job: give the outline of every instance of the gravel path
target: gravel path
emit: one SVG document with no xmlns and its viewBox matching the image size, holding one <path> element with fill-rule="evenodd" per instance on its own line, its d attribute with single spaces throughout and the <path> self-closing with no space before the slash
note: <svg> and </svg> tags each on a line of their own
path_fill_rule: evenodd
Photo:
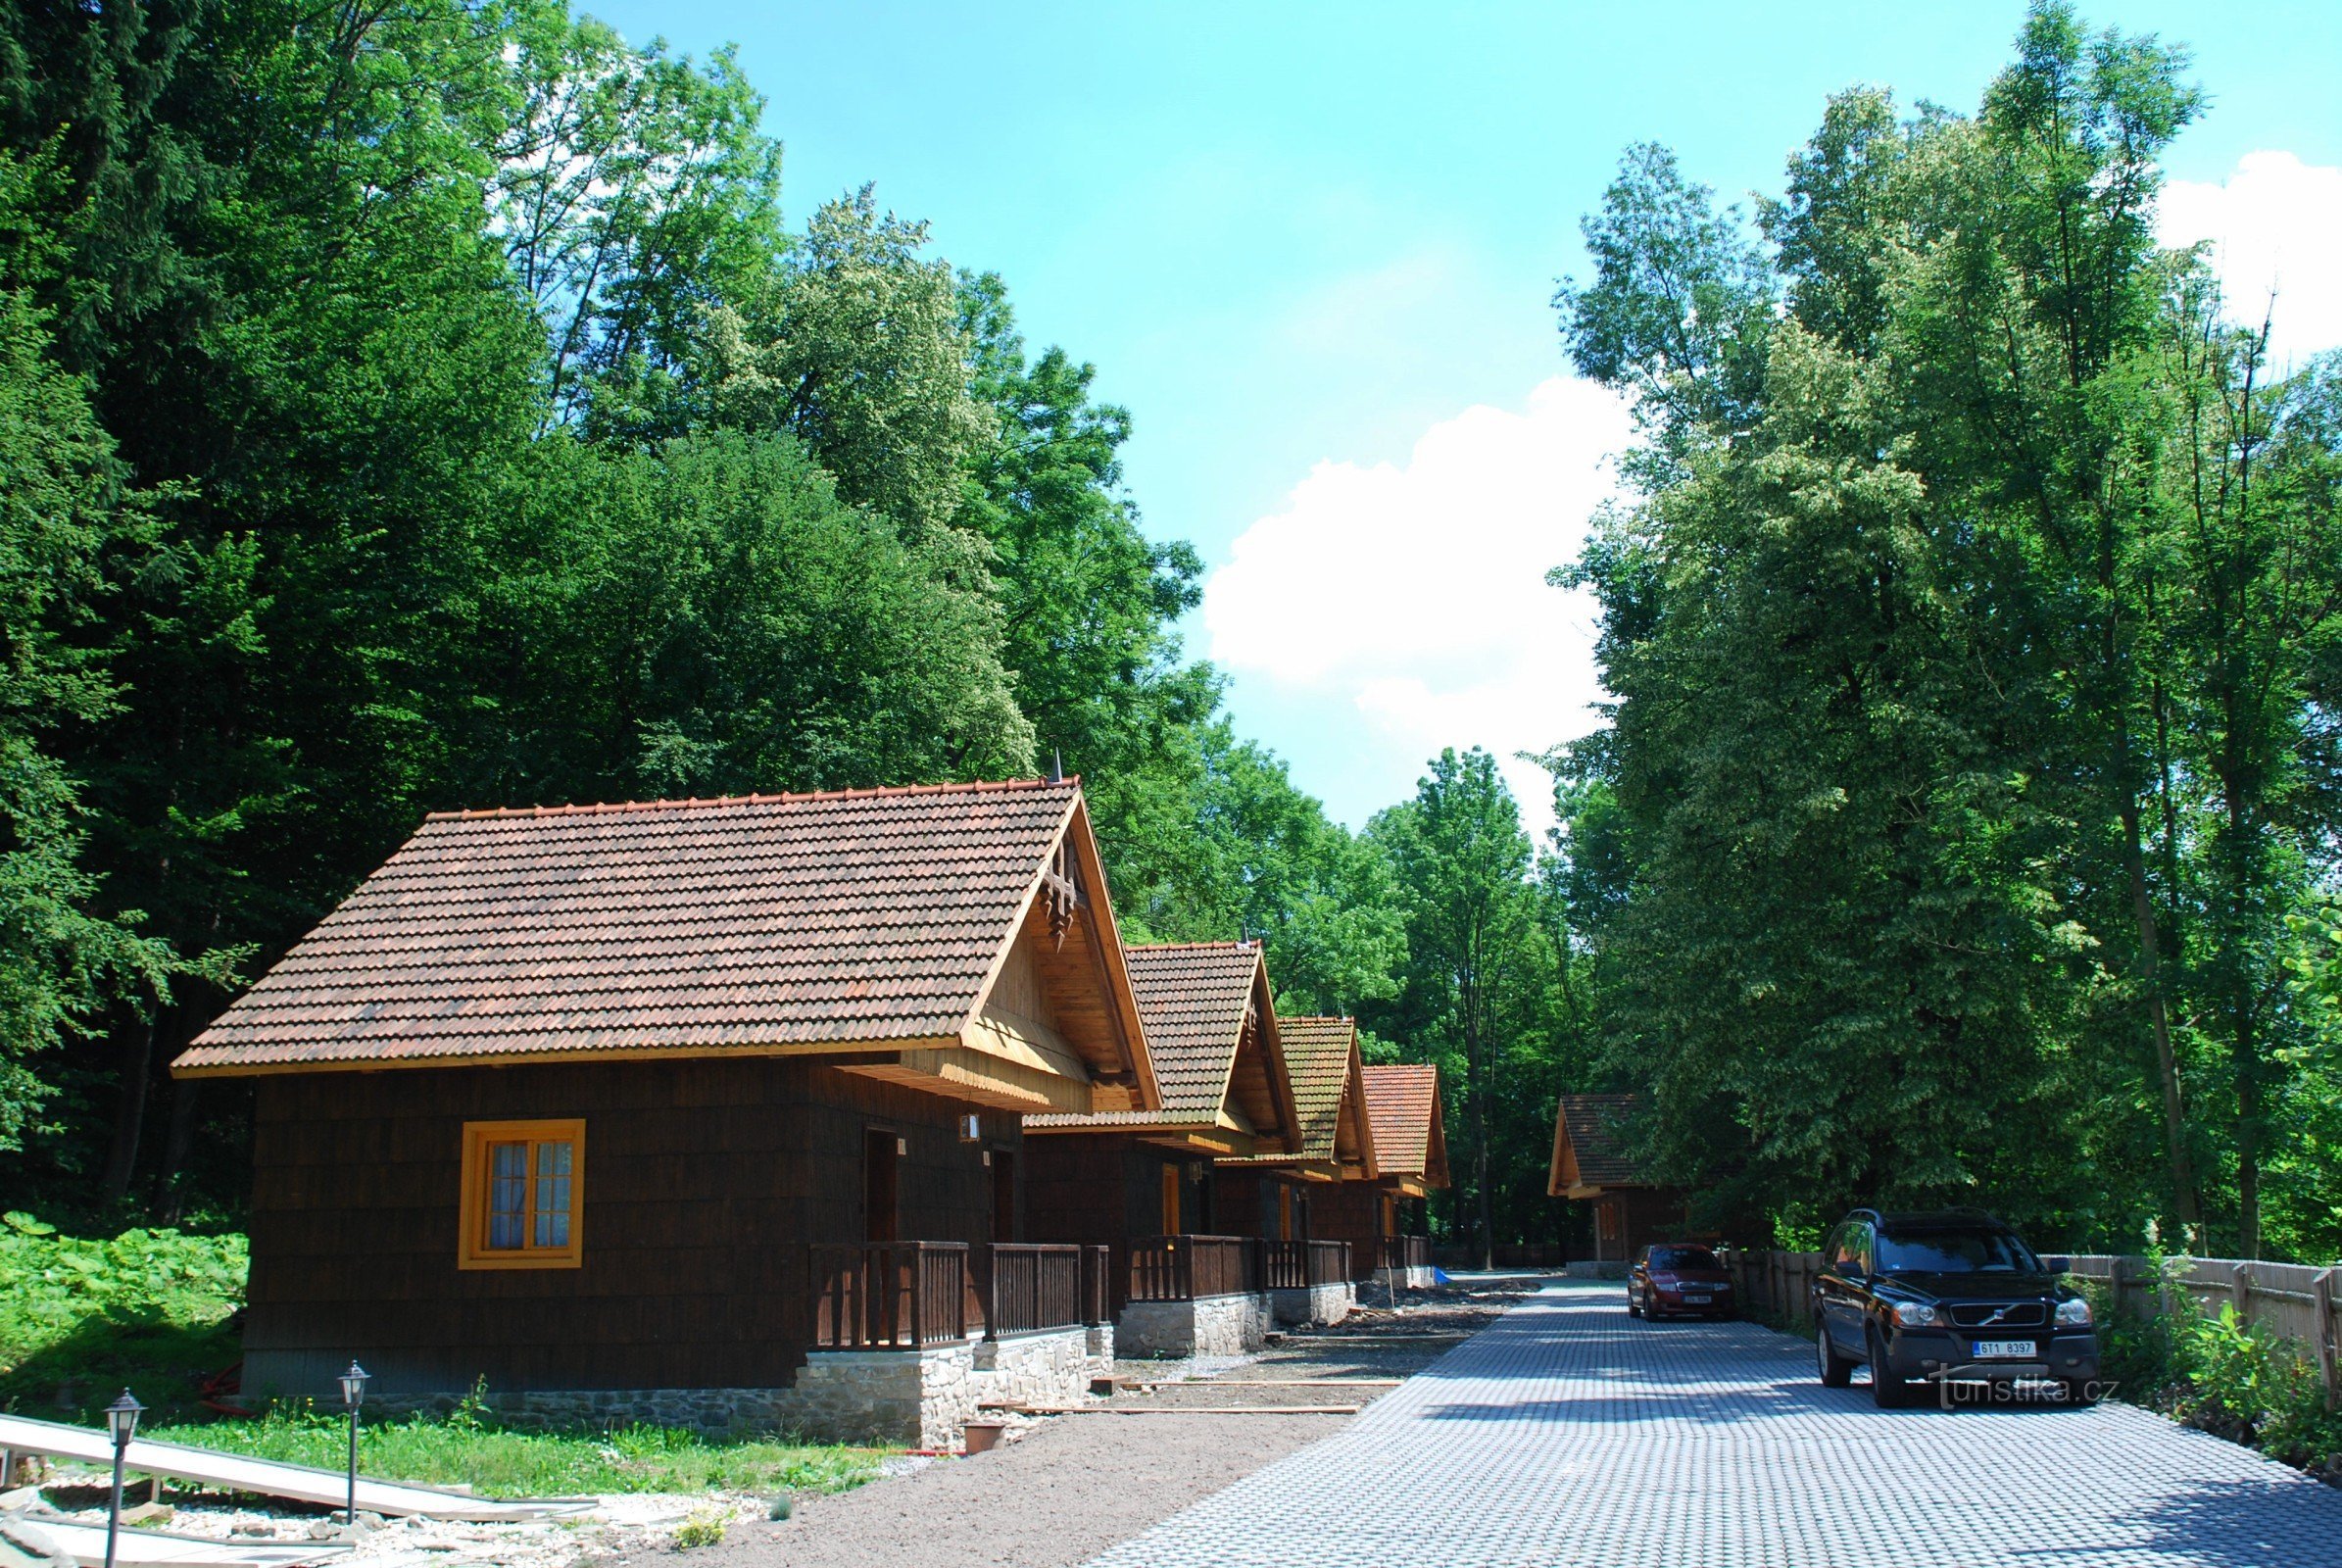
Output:
<svg viewBox="0 0 2342 1568">
<path fill-rule="evenodd" d="M 838 1495 L 805 1499 L 788 1523 L 737 1526 L 723 1545 L 690 1553 L 693 1568 L 1054 1568 L 1079 1563 L 1263 1466 L 1337 1431 L 1346 1419 L 1339 1416 L 1075 1416 L 1049 1420 L 1021 1441 L 974 1460 L 945 1462 Z"/>
<path fill-rule="evenodd" d="M 972 1460 L 947 1460 L 843 1494 L 805 1498 L 790 1522 L 736 1524 L 724 1544 L 689 1553 L 693 1568 L 1063 1568 L 1088 1559 L 1259 1469 L 1341 1431 L 1352 1418 L 1341 1415 L 1067 1415 L 1040 1422 L 999 1450 Z M 1292 1337 L 1255 1358 L 1205 1365 L 1125 1361 L 1118 1369 L 1125 1383 L 1204 1374 L 1143 1391 L 1126 1387 L 1111 1403 L 1176 1411 L 1224 1405 L 1363 1404 L 1393 1390 L 1385 1386 L 1279 1389 L 1275 1382 L 1407 1378 L 1512 1305 L 1527 1283 L 1506 1283 L 1473 1292 L 1423 1293 L 1403 1298 L 1400 1309 L 1364 1312 L 1333 1330 Z M 675 1559 L 620 1558 L 610 1568 L 664 1568 Z"/>
</svg>

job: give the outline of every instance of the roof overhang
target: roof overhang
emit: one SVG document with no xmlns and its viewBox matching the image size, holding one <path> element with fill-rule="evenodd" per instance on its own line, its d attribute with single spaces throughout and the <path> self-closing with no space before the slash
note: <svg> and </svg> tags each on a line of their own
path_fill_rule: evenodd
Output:
<svg viewBox="0 0 2342 1568">
<path fill-rule="evenodd" d="M 1111 1138 L 1225 1159 L 1250 1159 L 1260 1142 L 1254 1132 L 1225 1110 L 1215 1119 L 1130 1117 L 1102 1125 L 1093 1119 L 1070 1124 L 1028 1120 L 1024 1130 L 1027 1138 L 1057 1137 Z M 1066 1107 L 1050 1106 L 1049 1111 L 1061 1111 Z"/>
<path fill-rule="evenodd" d="M 502 1067 L 687 1059 L 712 1060 L 773 1057 L 833 1058 L 836 1065 L 864 1065 L 876 1059 L 961 1045 L 955 1037 L 888 1041 L 829 1041 L 720 1047 L 553 1048 L 534 1052 L 463 1053 L 386 1057 L 299 1059 L 214 1065 L 172 1065 L 175 1078 L 224 1078 L 328 1073 L 367 1073 L 464 1067 Z"/>
<path fill-rule="evenodd" d="M 1246 1158 L 1230 1159 L 1224 1162 L 1232 1170 L 1253 1171 L 1261 1174 L 1289 1177 L 1308 1182 L 1332 1183 L 1354 1178 L 1351 1172 L 1333 1161 L 1295 1156 L 1267 1154 Z"/>
</svg>

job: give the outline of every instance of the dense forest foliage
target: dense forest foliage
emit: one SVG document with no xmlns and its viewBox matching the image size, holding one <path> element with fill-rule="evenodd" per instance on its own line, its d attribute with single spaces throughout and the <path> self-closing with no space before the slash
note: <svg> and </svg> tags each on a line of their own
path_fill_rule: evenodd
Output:
<svg viewBox="0 0 2342 1568">
<path fill-rule="evenodd" d="M 2156 246 L 2158 156 L 2201 109 L 2178 53 L 2040 8 L 1975 116 L 1846 92 L 1751 220 L 1718 203 L 1659 146 L 1635 147 L 1586 231 L 1592 270 L 1556 300 L 1576 368 L 1634 397 L 1644 437 L 1581 561 L 1557 573 L 1599 596 L 1609 723 L 1550 757 L 1564 831 L 1538 847 L 1486 752 L 1442 753 L 1413 795 L 1350 833 L 1229 723 L 1218 675 L 1180 645 L 1201 562 L 1144 531 L 1118 464 L 1132 424 L 1075 354 L 1026 345 L 1002 278 L 949 264 L 925 228 L 858 190 L 786 216 L 780 146 L 736 61 L 633 45 L 556 0 L 398 0 L 323 10 L 271 0 L 0 8 L 0 1189 L 64 1218 L 235 1220 L 244 1196 L 244 1097 L 167 1077 L 175 1051 L 434 808 L 1082 773 L 1131 938 L 1263 937 L 1284 1005 L 1357 1014 L 1372 1057 L 1440 1064 L 1459 1184 L 1439 1214 L 1454 1237 L 1553 1241 L 1586 1221 L 1543 1194 L 1556 1093 L 1642 1089 L 1635 1144 L 1720 1228 L 1796 1237 L 1849 1201 L 1991 1203 L 2053 1240 L 2331 1256 L 2342 1244 L 2342 916 L 2331 907 L 2342 820 L 2342 364 L 2270 365 L 2257 301 L 2223 301 L 2205 258 Z"/>
<path fill-rule="evenodd" d="M 1056 761 L 1086 778 L 1122 919 L 1136 940 L 1265 937 L 1282 999 L 1298 1009 L 1377 1009 L 1385 1040 L 1438 1053 L 1463 995 L 1457 1063 L 1491 1061 L 1529 974 L 1449 983 L 1409 961 L 1411 932 L 1439 924 L 1450 793 L 1511 835 L 1488 869 L 1518 881 L 1529 848 L 1486 760 L 1361 838 L 1336 824 L 1222 714 L 1220 678 L 1184 655 L 1174 626 L 1198 594 L 1195 552 L 1147 537 L 1117 466 L 1130 416 L 1095 397 L 1090 365 L 1023 342 L 1003 280 L 948 265 L 924 228 L 854 191 L 784 221 L 781 148 L 735 61 L 634 46 L 556 0 L 405 0 L 326 9 L 275 0 L 137 0 L 107 6 L 0 9 L 0 597 L 8 655 L 0 748 L 0 1188 L 58 1216 L 233 1220 L 243 1200 L 244 1096 L 167 1077 L 177 1049 L 434 808 L 859 786 L 1033 773 Z M 1551 1224 L 1526 1169 L 1510 1225 Z"/>
<path fill-rule="evenodd" d="M 2342 363 L 2270 364 L 2267 323 L 2285 299 L 2224 300 L 2206 255 L 2157 247 L 2158 157 L 2203 107 L 2180 53 L 2152 39 L 2087 31 L 2064 6 L 2039 5 L 1977 114 L 1902 113 L 1882 90 L 1842 93 L 1749 223 L 1685 175 L 1664 147 L 1635 147 L 1586 231 L 1593 269 L 1557 297 L 1566 347 L 1581 372 L 1631 392 L 1642 422 L 1632 486 L 1570 573 L 1599 595 L 1612 724 L 1555 759 L 1569 844 L 1561 888 L 1592 990 L 1603 1075 L 1650 1095 L 1640 1145 L 1721 1220 L 1807 1235 L 1850 1201 L 1988 1203 L 2050 1239 L 2137 1250 L 2146 1235 L 2225 1254 L 2333 1257 L 2342 1246 L 2342 1109 L 2332 900 L 2342 819 Z"/>
</svg>

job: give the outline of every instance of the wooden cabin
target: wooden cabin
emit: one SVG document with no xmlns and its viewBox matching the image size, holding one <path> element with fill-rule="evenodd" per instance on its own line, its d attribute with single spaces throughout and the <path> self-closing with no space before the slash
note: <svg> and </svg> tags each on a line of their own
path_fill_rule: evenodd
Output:
<svg viewBox="0 0 2342 1568">
<path fill-rule="evenodd" d="M 1133 946 L 1126 956 L 1161 1101 L 1151 1109 L 1032 1113 L 1025 1118 L 1028 1217 L 1035 1237 L 1112 1249 L 1120 1339 L 1126 1351 L 1148 1354 L 1189 1344 L 1193 1322 L 1205 1322 L 1205 1344 L 1258 1343 L 1267 1310 L 1260 1247 L 1218 1210 L 1211 1167 L 1215 1159 L 1298 1150 L 1293 1093 L 1260 947 L 1250 942 Z M 1191 1311 L 1188 1303 L 1220 1297 L 1259 1297 L 1258 1313 L 1239 1302 Z M 1163 1310 L 1130 1311 L 1131 1303 L 1166 1303 Z"/>
<path fill-rule="evenodd" d="M 1419 1064 L 1366 1065 L 1360 1071 L 1360 1088 L 1378 1168 L 1372 1181 L 1340 1184 L 1320 1196 L 1312 1210 L 1320 1234 L 1349 1243 L 1353 1271 L 1360 1280 L 1374 1279 L 1387 1286 L 1425 1288 L 1434 1283 L 1429 1237 L 1428 1195 L 1449 1186 L 1442 1102 L 1437 1067 Z"/>
<path fill-rule="evenodd" d="M 1293 1085 L 1299 1137 L 1297 1150 L 1220 1158 L 1216 1163 L 1214 1208 L 1224 1225 L 1267 1242 L 1275 1310 L 1280 1323 L 1336 1321 L 1354 1303 L 1352 1259 L 1347 1240 L 1318 1232 L 1313 1219 L 1315 1204 L 1330 1198 L 1337 1185 L 1372 1183 L 1378 1174 L 1365 1105 L 1355 1021 L 1346 1017 L 1279 1016 L 1278 1028 Z"/>
<path fill-rule="evenodd" d="M 1591 1204 L 1594 1249 L 1591 1273 L 1622 1272 L 1639 1249 L 1654 1241 L 1679 1237 L 1685 1209 L 1683 1191 L 1646 1180 L 1627 1152 L 1622 1127 L 1641 1108 L 1640 1097 L 1633 1094 L 1562 1095 L 1558 1103 L 1548 1188 L 1550 1196 Z"/>
<path fill-rule="evenodd" d="M 256 1097 L 246 1391 L 320 1396 L 354 1356 L 391 1406 L 448 1400 L 481 1380 L 515 1419 L 650 1419 L 727 1430 L 786 1428 L 932 1440 L 974 1409 L 922 1405 L 922 1358 L 960 1356 L 973 1372 L 1027 1365 L 1019 1335 L 1069 1333 L 1101 1349 L 1104 1254 L 1030 1245 L 1024 1113 L 1150 1115 L 1161 1102 L 1078 780 L 436 814 L 174 1061 L 176 1075 L 252 1078 Z"/>
</svg>

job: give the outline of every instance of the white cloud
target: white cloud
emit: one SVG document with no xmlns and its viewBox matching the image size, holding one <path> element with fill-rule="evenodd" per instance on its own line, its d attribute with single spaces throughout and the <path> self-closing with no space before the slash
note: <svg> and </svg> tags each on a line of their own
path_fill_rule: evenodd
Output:
<svg viewBox="0 0 2342 1568">
<path fill-rule="evenodd" d="M 2305 164 L 2289 151 L 2258 151 L 2245 154 L 2222 183 L 2172 181 L 2163 190 L 2158 217 L 2159 239 L 2173 248 L 2209 240 L 2231 316 L 2257 326 L 2274 299 L 2270 357 L 2279 369 L 2318 351 L 2342 346 L 2342 168 Z"/>
<path fill-rule="evenodd" d="M 1534 832 L 1551 823 L 1548 778 L 1514 756 L 1588 732 L 1601 692 L 1591 653 L 1598 615 L 1588 594 L 1546 586 L 1546 570 L 1578 556 L 1591 513 L 1615 488 L 1610 457 L 1630 443 L 1631 421 L 1621 399 L 1587 382 L 1555 377 L 1535 388 L 1521 413 L 1477 405 L 1426 431 L 1404 465 L 1322 461 L 1291 494 L 1283 511 L 1253 522 L 1206 581 L 1202 613 L 1214 661 L 1233 670 L 1328 703 L 1329 722 L 1353 727 L 1357 746 L 1331 748 L 1389 777 L 1388 800 L 1408 794 L 1426 760 L 1444 746 L 1482 745 L 1498 756 Z"/>
</svg>

